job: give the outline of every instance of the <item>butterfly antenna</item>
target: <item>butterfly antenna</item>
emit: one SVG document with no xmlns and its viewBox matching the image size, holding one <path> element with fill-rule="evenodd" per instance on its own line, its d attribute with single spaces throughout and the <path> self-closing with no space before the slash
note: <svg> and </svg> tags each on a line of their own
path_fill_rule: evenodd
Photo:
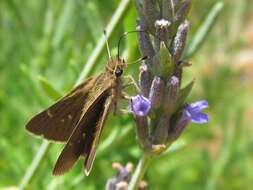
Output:
<svg viewBox="0 0 253 190">
<path fill-rule="evenodd" d="M 140 62 L 149 58 L 148 56 L 144 56 L 134 61 L 127 63 L 127 65 L 135 64 L 136 63 Z"/>
<path fill-rule="evenodd" d="M 118 44 L 117 51 L 118 49 L 117 55 L 118 60 L 120 57 L 120 47 L 122 39 L 126 36 L 131 33 L 145 32 L 148 33 L 146 31 L 142 30 L 136 30 L 132 31 L 126 32 L 121 35 L 119 39 Z M 143 59 L 141 58 L 137 60 L 139 60 L 139 61 Z"/>
<path fill-rule="evenodd" d="M 119 39 L 118 44 L 117 51 L 118 49 L 117 55 L 118 61 L 120 58 L 120 46 L 122 38 L 127 35 L 127 32 L 126 32 L 122 34 Z"/>
<path fill-rule="evenodd" d="M 110 59 L 111 59 L 111 55 L 109 46 L 107 34 L 105 29 L 104 32 L 104 33 L 106 45 L 107 51 L 109 58 Z"/>
</svg>

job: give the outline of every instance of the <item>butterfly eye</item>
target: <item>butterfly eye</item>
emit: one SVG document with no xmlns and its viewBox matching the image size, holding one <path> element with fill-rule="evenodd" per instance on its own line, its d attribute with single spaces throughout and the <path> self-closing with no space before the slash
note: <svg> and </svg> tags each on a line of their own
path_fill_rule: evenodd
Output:
<svg viewBox="0 0 253 190">
<path fill-rule="evenodd" d="M 120 77 L 122 75 L 123 71 L 123 70 L 117 67 L 115 71 L 115 73 L 116 77 Z"/>
</svg>

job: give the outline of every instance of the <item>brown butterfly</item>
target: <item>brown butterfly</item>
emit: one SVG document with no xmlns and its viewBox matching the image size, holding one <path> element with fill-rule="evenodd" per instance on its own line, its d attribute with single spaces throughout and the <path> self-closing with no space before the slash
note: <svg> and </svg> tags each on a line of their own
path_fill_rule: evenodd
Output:
<svg viewBox="0 0 253 190">
<path fill-rule="evenodd" d="M 26 124 L 26 129 L 33 134 L 42 136 L 46 139 L 66 143 L 66 144 L 59 157 L 56 163 L 53 171 L 53 175 L 61 175 L 71 169 L 71 168 L 82 155 L 85 159 L 84 165 L 85 173 L 88 175 L 92 167 L 95 156 L 98 143 L 108 114 L 112 107 L 116 108 L 118 99 L 122 96 L 121 92 L 123 87 L 121 77 L 126 66 L 126 62 L 118 57 L 115 59 L 110 58 L 105 67 L 105 71 L 96 77 L 91 77 L 76 87 L 68 94 L 53 105 L 35 116 Z"/>
</svg>

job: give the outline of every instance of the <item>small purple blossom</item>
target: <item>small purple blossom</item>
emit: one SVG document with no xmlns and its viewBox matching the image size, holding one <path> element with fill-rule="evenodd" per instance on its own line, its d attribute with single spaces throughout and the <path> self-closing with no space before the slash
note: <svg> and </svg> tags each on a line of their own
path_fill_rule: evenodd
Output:
<svg viewBox="0 0 253 190">
<path fill-rule="evenodd" d="M 134 115 L 141 116 L 146 116 L 148 113 L 151 107 L 151 103 L 150 100 L 141 95 L 136 95 L 131 98 L 131 106 L 130 111 L 134 113 Z"/>
<path fill-rule="evenodd" d="M 208 115 L 201 112 L 204 109 L 208 107 L 208 102 L 204 100 L 200 101 L 198 101 L 194 103 L 188 104 L 185 105 L 183 113 L 185 117 L 189 118 L 193 123 L 202 124 L 206 123 L 208 120 Z"/>
</svg>

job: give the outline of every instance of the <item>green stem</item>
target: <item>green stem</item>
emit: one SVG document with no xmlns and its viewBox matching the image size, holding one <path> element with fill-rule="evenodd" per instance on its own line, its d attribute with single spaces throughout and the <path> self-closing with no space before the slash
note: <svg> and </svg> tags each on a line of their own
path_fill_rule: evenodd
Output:
<svg viewBox="0 0 253 190">
<path fill-rule="evenodd" d="M 102 54 L 105 47 L 105 37 L 103 34 L 100 38 L 98 43 L 95 49 L 90 56 L 86 64 L 85 63 L 85 67 L 81 72 L 79 79 L 78 77 L 77 84 L 78 84 L 82 82 L 83 78 L 86 78 L 90 73 L 95 64 Z M 108 40 L 111 37 L 118 24 L 119 24 L 127 11 L 129 7 L 131 0 L 122 0 L 113 16 L 112 17 L 110 22 L 106 28 L 105 29 L 107 34 Z"/>
<path fill-rule="evenodd" d="M 129 184 L 128 190 L 135 190 L 137 189 L 140 182 L 142 180 L 145 173 L 150 162 L 152 158 L 153 157 L 149 154 L 146 154 L 144 153 L 143 157 L 140 159 L 136 169 L 133 175 Z"/>
<path fill-rule="evenodd" d="M 20 183 L 19 188 L 19 190 L 23 190 L 29 183 L 33 177 L 36 172 L 37 169 L 40 164 L 43 160 L 44 157 L 48 151 L 51 144 L 47 141 L 43 141 L 40 147 L 31 164 L 27 170 L 23 178 Z"/>
<path fill-rule="evenodd" d="M 202 24 L 199 28 L 191 41 L 186 49 L 184 56 L 183 55 L 184 59 L 187 59 L 193 56 L 199 49 L 203 43 L 205 39 L 206 38 L 213 27 L 217 20 L 217 18 L 223 9 L 224 5 L 224 1 L 220 1 L 216 3 L 215 4 L 209 12 L 206 18 L 202 23 Z"/>
<path fill-rule="evenodd" d="M 43 141 L 39 148 L 39 149 L 34 158 L 30 166 L 27 170 L 19 185 L 19 189 L 25 189 L 35 175 L 38 168 L 40 164 L 43 160 L 45 158 L 46 154 L 49 149 L 50 145 L 50 143 L 46 141 Z M 85 79 L 94 66 L 96 62 L 103 53 L 103 49 L 105 46 L 105 41 L 104 37 L 101 37 L 97 45 L 88 60 L 80 74 L 77 81 L 75 85 L 79 84 L 83 79 L 84 77 Z M 115 30 L 118 24 L 119 24 L 127 10 L 131 2 L 131 0 L 122 0 L 117 9 L 115 13 L 112 17 L 106 29 L 108 37 L 110 37 Z"/>
</svg>

